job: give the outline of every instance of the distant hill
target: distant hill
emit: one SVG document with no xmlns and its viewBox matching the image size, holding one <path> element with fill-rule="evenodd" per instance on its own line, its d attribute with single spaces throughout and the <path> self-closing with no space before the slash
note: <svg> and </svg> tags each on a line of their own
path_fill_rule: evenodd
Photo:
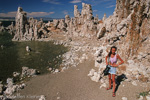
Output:
<svg viewBox="0 0 150 100">
<path fill-rule="evenodd" d="M 15 21 L 15 17 L 0 17 L 0 21 Z"/>
<path fill-rule="evenodd" d="M 65 19 L 63 18 L 55 18 L 45 17 L 32 17 L 35 19 L 40 20 L 42 18 L 44 22 L 45 21 L 52 21 L 54 19 Z M 15 17 L 0 17 L 0 21 L 15 21 Z M 29 17 L 28 16 L 28 18 L 29 18 Z"/>
</svg>

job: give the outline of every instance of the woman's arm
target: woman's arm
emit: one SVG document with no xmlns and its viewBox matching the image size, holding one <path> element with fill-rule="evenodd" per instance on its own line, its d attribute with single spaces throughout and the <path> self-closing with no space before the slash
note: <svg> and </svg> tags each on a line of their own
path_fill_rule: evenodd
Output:
<svg viewBox="0 0 150 100">
<path fill-rule="evenodd" d="M 105 58 L 106 62 L 106 65 L 108 65 L 107 58 L 108 58 L 108 54 Z"/>
<path fill-rule="evenodd" d="M 117 57 L 121 62 L 119 64 L 115 64 L 115 63 L 111 65 L 114 67 L 116 67 L 122 64 L 123 62 L 124 64 L 124 62 L 118 54 L 117 53 Z"/>
<path fill-rule="evenodd" d="M 125 63 L 124 62 L 118 54 L 117 58 L 121 61 L 118 65 L 123 64 L 121 63 Z"/>
</svg>

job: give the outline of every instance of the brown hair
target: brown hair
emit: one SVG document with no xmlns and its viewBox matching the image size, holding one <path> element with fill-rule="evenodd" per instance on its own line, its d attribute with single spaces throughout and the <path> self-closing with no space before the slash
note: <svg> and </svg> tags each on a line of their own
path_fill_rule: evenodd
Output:
<svg viewBox="0 0 150 100">
<path fill-rule="evenodd" d="M 109 53 L 108 52 L 108 57 L 110 57 L 112 53 L 112 48 L 116 48 L 115 49 L 117 52 L 117 47 L 116 46 L 112 46 Z"/>
</svg>

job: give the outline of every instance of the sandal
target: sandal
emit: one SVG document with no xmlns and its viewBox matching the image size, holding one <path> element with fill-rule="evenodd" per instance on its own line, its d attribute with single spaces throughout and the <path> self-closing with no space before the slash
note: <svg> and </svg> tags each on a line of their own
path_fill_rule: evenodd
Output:
<svg viewBox="0 0 150 100">
<path fill-rule="evenodd" d="M 106 90 L 108 90 L 112 89 L 112 87 L 110 88 L 106 88 Z"/>
<path fill-rule="evenodd" d="M 116 96 L 115 93 L 114 91 L 112 96 L 115 97 Z"/>
</svg>

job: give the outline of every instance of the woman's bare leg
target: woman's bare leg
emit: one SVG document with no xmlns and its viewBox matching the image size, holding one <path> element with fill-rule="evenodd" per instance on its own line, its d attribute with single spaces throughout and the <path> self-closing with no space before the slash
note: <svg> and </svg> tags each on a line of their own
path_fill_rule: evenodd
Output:
<svg viewBox="0 0 150 100">
<path fill-rule="evenodd" d="M 113 92 L 115 92 L 115 83 L 116 85 L 115 80 L 115 74 L 112 74 L 112 78 L 113 86 Z"/>
<path fill-rule="evenodd" d="M 109 81 L 109 88 L 111 88 L 111 82 L 112 84 L 111 79 L 111 74 L 108 75 Z"/>
</svg>

